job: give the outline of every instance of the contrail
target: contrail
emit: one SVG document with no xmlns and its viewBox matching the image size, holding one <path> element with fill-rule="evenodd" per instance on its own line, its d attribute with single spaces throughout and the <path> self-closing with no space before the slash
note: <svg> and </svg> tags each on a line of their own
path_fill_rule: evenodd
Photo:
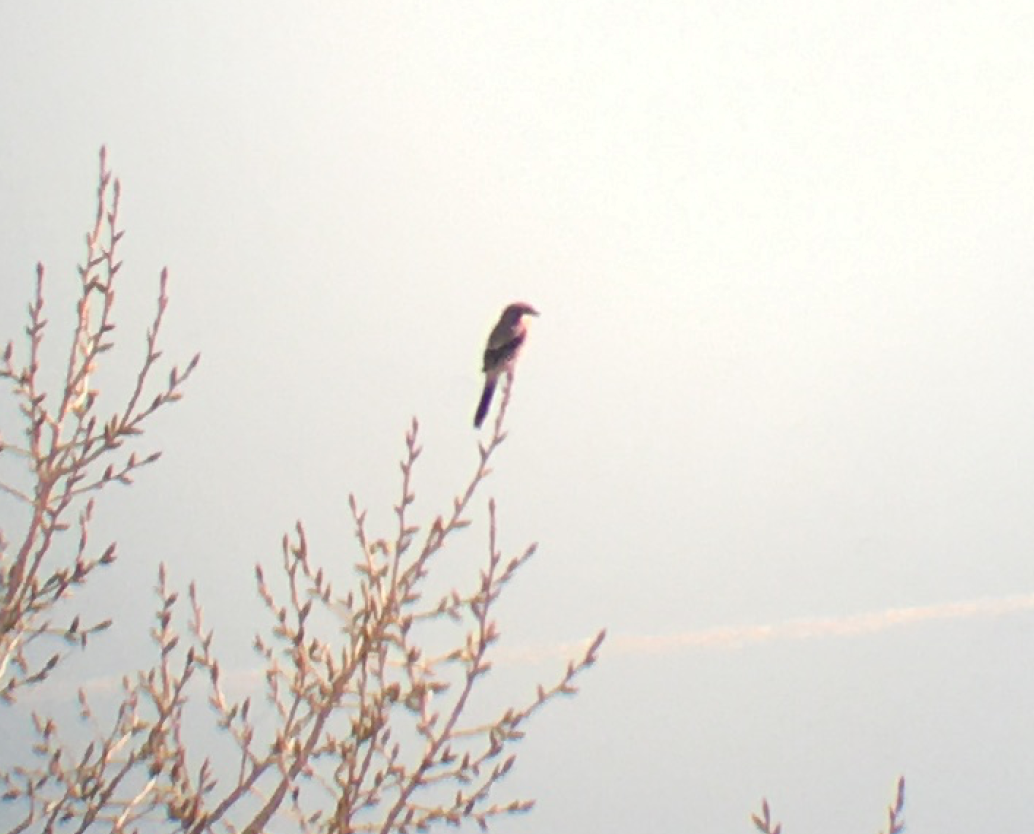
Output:
<svg viewBox="0 0 1034 834">
<path fill-rule="evenodd" d="M 927 622 L 1000 617 L 1034 609 L 1034 593 L 945 603 L 935 605 L 893 608 L 843 617 L 793 619 L 774 624 L 719 627 L 657 635 L 617 635 L 606 640 L 601 653 L 606 657 L 622 656 L 669 655 L 688 650 L 730 650 L 773 642 L 862 635 Z M 540 646 L 515 647 L 498 651 L 492 658 L 494 663 L 507 665 L 539 662 L 577 657 L 591 641 L 579 641 Z M 224 682 L 241 691 L 261 689 L 266 671 L 252 668 L 230 671 L 224 675 Z M 110 694 L 121 690 L 121 676 L 110 676 L 85 681 L 81 686 L 91 694 Z M 34 701 L 63 699 L 67 694 L 64 690 L 44 688 L 44 692 L 36 693 Z"/>
<path fill-rule="evenodd" d="M 954 602 L 923 606 L 893 608 L 843 617 L 798 619 L 763 625 L 717 627 L 692 631 L 653 635 L 618 635 L 605 642 L 603 652 L 606 656 L 625 655 L 671 654 L 686 649 L 709 649 L 726 650 L 778 641 L 801 640 L 825 637 L 843 637 L 873 633 L 925 622 L 998 617 L 1034 609 L 1034 593 L 1019 595 Z M 518 648 L 501 653 L 509 662 L 536 662 L 549 659 L 569 657 L 584 647 L 584 642 L 524 649 Z"/>
</svg>

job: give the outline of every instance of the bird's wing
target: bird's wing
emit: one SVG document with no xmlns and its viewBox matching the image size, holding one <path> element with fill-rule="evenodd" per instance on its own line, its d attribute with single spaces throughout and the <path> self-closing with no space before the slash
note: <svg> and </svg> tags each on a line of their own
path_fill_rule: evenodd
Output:
<svg viewBox="0 0 1034 834">
<path fill-rule="evenodd" d="M 525 332 L 521 331 L 515 334 L 507 334 L 511 336 L 503 344 L 495 345 L 491 339 L 485 350 L 483 369 L 485 373 L 499 369 L 515 357 L 525 338 Z"/>
</svg>

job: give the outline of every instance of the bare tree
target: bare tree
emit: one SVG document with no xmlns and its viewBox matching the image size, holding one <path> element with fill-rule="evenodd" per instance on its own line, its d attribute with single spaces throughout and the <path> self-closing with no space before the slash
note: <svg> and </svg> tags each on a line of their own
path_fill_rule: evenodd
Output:
<svg viewBox="0 0 1034 834">
<path fill-rule="evenodd" d="M 428 580 L 460 532 L 470 524 L 475 498 L 484 487 L 493 457 L 506 438 L 503 426 L 514 379 L 510 375 L 491 438 L 480 450 L 474 473 L 447 509 L 422 524 L 413 518 L 415 469 L 420 452 L 416 420 L 407 433 L 394 530 L 383 537 L 372 532 L 357 498 L 350 497 L 357 561 L 339 591 L 310 552 L 302 523 L 283 542 L 281 561 L 273 575 L 256 566 L 257 589 L 271 622 L 254 640 L 261 663 L 250 686 L 228 687 L 203 619 L 200 591 L 191 583 L 187 612 L 160 565 L 153 667 L 125 675 L 113 721 L 96 718 L 86 693 L 79 690 L 79 732 L 62 734 L 54 717 L 33 712 L 37 741 L 27 760 L 0 771 L 0 790 L 17 817 L 10 831 L 163 830 L 265 832 L 280 824 L 291 830 L 341 832 L 405 832 L 471 820 L 486 829 L 492 817 L 529 810 L 530 800 L 497 801 L 491 794 L 516 761 L 513 749 L 532 714 L 561 695 L 575 693 L 575 677 L 595 661 L 603 631 L 549 683 L 521 703 L 500 705 L 490 717 L 477 718 L 472 695 L 484 689 L 500 633 L 492 614 L 503 590 L 535 552 L 535 544 L 509 557 L 499 548 L 497 507 L 489 499 L 487 553 L 477 577 L 436 594 Z M 0 482 L 1 489 L 27 508 L 25 533 L 16 549 L 0 546 L 0 692 L 8 703 L 52 672 L 67 651 L 108 625 L 108 621 L 83 626 L 71 603 L 74 590 L 115 559 L 114 544 L 96 555 L 87 540 L 94 496 L 112 483 L 130 483 L 135 470 L 158 459 L 158 453 L 114 458 L 125 443 L 137 440 L 149 415 L 176 399 L 199 359 L 195 356 L 182 374 L 175 366 L 156 395 L 143 395 L 161 354 L 156 343 L 167 302 L 166 275 L 162 272 L 157 315 L 147 334 L 147 353 L 129 398 L 106 421 L 98 417 L 100 394 L 89 387 L 92 372 L 112 345 L 112 311 L 117 273 L 119 184 L 111 178 L 102 150 L 97 217 L 87 243 L 76 325 L 63 384 L 55 395 L 43 390 L 43 268 L 39 267 L 35 299 L 29 310 L 28 360 L 16 367 L 12 343 L 7 345 L 0 377 L 10 383 L 25 420 L 25 446 L 0 446 L 0 458 L 23 463 L 23 474 Z M 234 752 L 232 762 L 213 761 L 187 745 L 192 728 L 211 721 Z M 65 557 L 60 546 L 71 514 L 78 513 L 78 546 Z M 211 711 L 189 710 L 204 691 Z M 57 628 L 53 618 L 67 610 L 71 623 Z M 270 720 L 254 720 L 264 706 Z"/>
<path fill-rule="evenodd" d="M 154 663 L 125 675 L 112 719 L 97 717 L 83 688 L 77 693 L 80 725 L 64 734 L 51 714 L 32 712 L 36 743 L 18 763 L 0 762 L 0 797 L 11 816 L 10 832 L 171 830 L 260 833 L 278 828 L 316 832 L 407 832 L 473 821 L 485 830 L 494 817 L 530 810 L 532 800 L 496 800 L 492 794 L 517 759 L 512 749 L 533 714 L 559 696 L 576 693 L 575 678 L 596 660 L 603 631 L 547 685 L 519 704 L 505 703 L 479 719 L 473 697 L 484 690 L 500 634 L 492 613 L 502 592 L 537 548 L 504 557 L 498 543 L 498 507 L 489 499 L 487 552 L 478 575 L 437 594 L 428 579 L 441 577 L 445 553 L 467 526 L 501 444 L 514 378 L 509 374 L 490 439 L 480 447 L 474 472 L 447 509 L 422 524 L 413 518 L 419 425 L 415 419 L 407 433 L 393 531 L 382 536 L 371 531 L 357 497 L 350 496 L 356 561 L 340 582 L 311 554 L 302 523 L 283 541 L 280 562 L 272 573 L 256 565 L 257 591 L 270 620 L 253 641 L 260 663 L 251 675 L 228 686 L 203 617 L 200 591 L 190 583 L 186 611 L 162 564 L 158 571 Z M 168 302 L 166 271 L 160 275 L 157 312 L 146 334 L 146 351 L 125 400 L 113 406 L 90 383 L 113 345 L 113 306 L 120 269 L 119 182 L 113 179 L 102 148 L 96 218 L 87 235 L 73 330 L 56 388 L 44 384 L 54 374 L 45 355 L 44 268 L 39 264 L 28 315 L 26 359 L 16 362 L 13 340 L 5 346 L 0 371 L 25 426 L 21 443 L 0 437 L 0 493 L 23 510 L 24 525 L 11 546 L 0 529 L 0 710 L 6 710 L 111 622 L 83 623 L 74 593 L 116 560 L 115 543 L 96 549 L 88 538 L 95 499 L 112 484 L 131 484 L 137 470 L 158 460 L 160 453 L 137 451 L 150 415 L 179 399 L 199 357 L 157 386 L 158 338 Z M 214 724 L 232 755 L 216 762 L 187 743 Z M 904 778 L 888 811 L 888 834 L 904 832 Z M 752 822 L 762 834 L 781 834 L 765 800 Z"/>
</svg>

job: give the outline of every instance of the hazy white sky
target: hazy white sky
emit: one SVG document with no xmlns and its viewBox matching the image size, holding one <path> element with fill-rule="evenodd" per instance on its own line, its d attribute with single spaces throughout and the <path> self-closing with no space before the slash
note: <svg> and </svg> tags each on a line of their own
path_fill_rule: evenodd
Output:
<svg viewBox="0 0 1034 834">
<path fill-rule="evenodd" d="M 128 368 L 135 362 L 160 267 L 172 270 L 167 356 L 204 355 L 187 397 L 154 428 L 167 457 L 132 490 L 109 496 L 97 530 L 119 535 L 124 559 L 99 595 L 152 585 L 158 560 L 170 562 L 176 582 L 197 578 L 226 650 L 247 666 L 254 615 L 252 564 L 276 559 L 281 534 L 301 516 L 328 561 L 349 552 L 346 494 L 353 490 L 387 526 L 405 425 L 418 415 L 426 448 L 416 488 L 427 517 L 449 501 L 473 466 L 480 347 L 501 306 L 520 298 L 540 308 L 521 367 L 508 440 L 494 482 L 509 547 L 539 540 L 541 551 L 504 605 L 501 625 L 514 644 L 549 648 L 609 627 L 614 650 L 586 680 L 583 694 L 533 725 L 510 786 L 541 799 L 533 817 L 499 825 L 500 830 L 742 832 L 765 794 L 790 832 L 876 832 L 898 773 L 908 776 L 910 831 L 1034 831 L 1034 615 L 1015 599 L 1034 593 L 1034 8 L 1027 2 L 726 3 L 531 2 L 3 4 L 0 9 L 0 336 L 19 336 L 37 259 L 49 265 L 52 308 L 72 284 L 92 206 L 98 147 L 105 142 L 124 189 L 126 285 L 119 299 Z M 904 608 L 942 612 L 877 628 L 800 634 L 793 621 L 837 622 Z M 144 650 L 147 601 L 127 594 L 113 641 L 129 656 Z M 706 644 L 692 634 L 778 625 L 776 640 Z M 90 661 L 98 673 L 116 673 L 118 651 Z M 953 615 L 947 603 L 982 601 L 976 614 Z M 511 670 L 526 687 L 535 667 Z"/>
</svg>

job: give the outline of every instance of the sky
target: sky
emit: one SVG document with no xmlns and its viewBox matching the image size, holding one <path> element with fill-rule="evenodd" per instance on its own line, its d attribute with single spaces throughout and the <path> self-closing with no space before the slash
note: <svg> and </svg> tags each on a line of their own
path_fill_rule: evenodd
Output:
<svg viewBox="0 0 1034 834">
<path fill-rule="evenodd" d="M 101 680 L 148 653 L 149 592 L 161 560 L 182 588 L 195 579 L 230 666 L 248 672 L 251 636 L 262 624 L 253 588 L 253 564 L 276 565 L 281 536 L 302 518 L 318 559 L 351 558 L 350 492 L 370 509 L 370 524 L 390 532 L 405 428 L 417 416 L 425 451 L 417 469 L 417 512 L 427 524 L 464 485 L 476 463 L 478 435 L 472 428 L 483 342 L 503 305 L 521 299 L 540 309 L 521 360 L 508 429 L 468 552 L 482 553 L 488 493 L 498 498 L 504 547 L 540 546 L 498 614 L 510 654 L 498 675 L 504 694 L 527 692 L 558 669 L 558 653 L 607 627 L 609 636 L 578 697 L 555 705 L 533 723 L 505 793 L 537 797 L 534 815 L 500 823 L 497 830 L 745 832 L 764 795 L 787 833 L 878 831 L 899 774 L 907 778 L 909 831 L 1031 831 L 1029 787 L 1034 776 L 1034 384 L 1034 10 L 1025 2 L 658 2 L 128 3 L 0 4 L 0 337 L 20 339 L 37 260 L 46 264 L 54 322 L 68 314 L 93 205 L 100 145 L 123 186 L 124 268 L 112 386 L 138 361 L 162 266 L 171 272 L 164 355 L 181 363 L 203 353 L 184 400 L 155 421 L 148 442 L 166 454 L 133 488 L 104 496 L 95 536 L 119 539 L 122 560 L 81 602 L 113 610 L 117 622 L 102 650 L 70 664 L 69 675 Z M 11 540 L 18 515 L 0 496 L 0 527 Z M 15 424 L 6 392 L 0 414 L 5 435 Z"/>
</svg>

